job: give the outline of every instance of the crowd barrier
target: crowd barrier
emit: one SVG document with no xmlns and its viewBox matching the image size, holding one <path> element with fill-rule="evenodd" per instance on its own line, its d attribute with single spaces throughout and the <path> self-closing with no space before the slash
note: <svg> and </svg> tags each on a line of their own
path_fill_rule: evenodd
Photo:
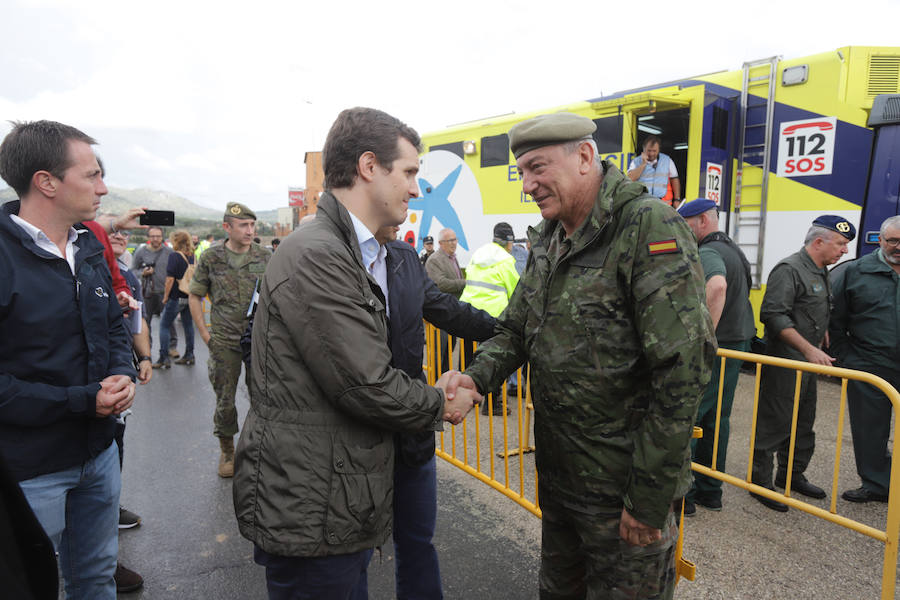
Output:
<svg viewBox="0 0 900 600">
<path fill-rule="evenodd" d="M 693 470 L 729 484 L 783 503 L 804 512 L 875 539 L 885 545 L 882 569 L 882 600 L 893 599 L 895 595 L 898 542 L 900 535 L 900 493 L 896 490 L 900 482 L 900 461 L 892 461 L 888 507 L 885 529 L 878 529 L 838 514 L 836 505 L 846 407 L 848 379 L 865 382 L 881 390 L 891 402 L 896 416 L 900 403 L 900 393 L 883 379 L 865 372 L 725 349 L 719 349 L 715 373 L 723 381 L 725 359 L 737 359 L 756 364 L 747 476 L 743 479 L 716 469 L 723 385 L 719 386 L 714 431 L 704 433 L 714 436 L 713 468 L 692 463 Z M 501 388 L 502 410 L 498 417 L 503 420 L 498 424 L 492 413 L 484 417 L 476 407 L 474 416 L 440 434 L 436 455 L 508 497 L 539 518 L 538 478 L 533 459 L 534 448 L 530 442 L 533 407 L 531 400 L 528 370 L 523 368 L 516 372 L 517 389 L 515 394 L 508 394 L 506 383 Z M 837 416 L 837 433 L 829 511 L 792 497 L 790 490 L 797 422 L 801 377 L 804 372 L 834 377 L 841 381 L 840 407 Z M 751 478 L 762 364 L 797 371 L 785 493 L 781 493 L 753 484 Z M 434 384 L 445 365 L 441 365 L 439 331 L 426 322 L 426 372 L 429 383 Z M 683 518 L 676 553 L 678 576 L 694 581 L 696 566 L 682 556 Z M 465 354 L 457 349 L 454 367 L 463 370 L 465 366 Z M 895 419 L 894 439 L 900 439 L 900 419 Z M 490 409 L 493 403 L 490 395 L 484 402 Z M 694 437 L 705 435 L 695 427 Z M 506 416 L 506 407 L 512 408 L 511 414 Z M 817 421 L 827 417 L 820 412 Z"/>
</svg>

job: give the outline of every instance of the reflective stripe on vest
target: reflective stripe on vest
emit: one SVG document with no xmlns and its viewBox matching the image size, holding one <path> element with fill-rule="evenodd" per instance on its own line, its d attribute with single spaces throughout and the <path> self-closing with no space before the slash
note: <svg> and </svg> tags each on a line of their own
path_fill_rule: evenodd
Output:
<svg viewBox="0 0 900 600">
<path fill-rule="evenodd" d="M 659 153 L 656 168 L 646 167 L 638 181 L 646 186 L 650 194 L 662 199 L 666 194 L 669 181 L 670 158 L 667 155 Z M 643 159 L 638 157 L 636 167 L 643 163 Z"/>
<path fill-rule="evenodd" d="M 500 285 L 480 281 L 470 280 L 466 279 L 466 285 L 472 285 L 470 286 L 485 288 L 490 290 L 503 292 L 505 295 L 507 291 L 506 288 Z"/>
</svg>

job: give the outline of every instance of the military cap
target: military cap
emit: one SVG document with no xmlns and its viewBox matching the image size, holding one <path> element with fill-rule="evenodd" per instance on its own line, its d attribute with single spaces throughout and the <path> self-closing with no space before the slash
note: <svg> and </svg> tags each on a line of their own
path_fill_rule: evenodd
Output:
<svg viewBox="0 0 900 600">
<path fill-rule="evenodd" d="M 511 150 L 517 159 L 526 153 L 541 147 L 573 141 L 591 139 L 592 135 L 596 129 L 596 125 L 591 119 L 567 112 L 540 115 L 514 125 L 508 132 Z"/>
<path fill-rule="evenodd" d="M 515 239 L 514 233 L 512 228 L 507 222 L 501 222 L 494 225 L 493 234 L 494 241 L 500 241 L 505 242 L 514 241 Z"/>
<path fill-rule="evenodd" d="M 843 217 L 835 215 L 823 215 L 818 217 L 813 221 L 813 225 L 825 228 L 834 231 L 838 233 L 850 241 L 854 239 L 856 235 L 856 230 L 853 224 Z"/>
<path fill-rule="evenodd" d="M 699 198 L 682 204 L 676 211 L 684 218 L 687 218 L 699 215 L 708 211 L 713 208 L 717 208 L 717 204 L 713 201 L 708 199 Z"/>
<path fill-rule="evenodd" d="M 433 243 L 433 237 L 429 235 L 422 238 L 422 242 L 425 243 Z"/>
<path fill-rule="evenodd" d="M 234 202 L 229 202 L 226 206 L 224 217 L 227 218 L 229 217 L 243 219 L 251 219 L 256 220 L 257 218 L 255 213 L 246 206 L 240 203 Z"/>
</svg>

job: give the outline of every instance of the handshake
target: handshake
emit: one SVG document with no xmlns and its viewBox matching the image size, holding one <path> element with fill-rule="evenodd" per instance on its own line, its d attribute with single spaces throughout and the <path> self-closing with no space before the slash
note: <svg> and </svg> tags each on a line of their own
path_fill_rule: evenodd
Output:
<svg viewBox="0 0 900 600">
<path fill-rule="evenodd" d="M 471 409 L 483 400 L 482 396 L 478 393 L 474 382 L 471 377 L 453 369 L 444 373 L 434 385 L 444 391 L 445 399 L 443 419 L 454 425 L 461 423 Z"/>
</svg>

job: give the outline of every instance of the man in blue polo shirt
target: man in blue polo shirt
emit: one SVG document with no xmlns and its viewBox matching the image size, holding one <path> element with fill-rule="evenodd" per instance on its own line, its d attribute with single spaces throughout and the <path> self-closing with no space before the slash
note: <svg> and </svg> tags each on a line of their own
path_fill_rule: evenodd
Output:
<svg viewBox="0 0 900 600">
<path fill-rule="evenodd" d="M 73 127 L 50 121 L 15 123 L 0 147 L 0 174 L 20 198 L 0 208 L 0 402 L 0 452 L 58 553 L 68 599 L 114 599 L 120 482 L 117 448 L 113 443 L 117 416 L 131 406 L 134 390 L 131 348 L 100 241 L 80 222 L 93 219 L 106 188 L 92 146 L 96 141 Z"/>
</svg>

